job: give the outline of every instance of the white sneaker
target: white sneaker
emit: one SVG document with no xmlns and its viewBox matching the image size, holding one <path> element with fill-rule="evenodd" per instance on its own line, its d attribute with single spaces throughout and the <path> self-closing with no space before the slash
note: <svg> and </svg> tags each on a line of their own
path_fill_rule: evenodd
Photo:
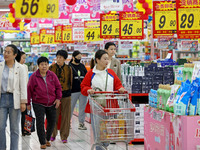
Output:
<svg viewBox="0 0 200 150">
<path fill-rule="evenodd" d="M 87 130 L 87 129 L 84 124 L 85 123 L 80 123 L 78 129 L 81 130 Z"/>
</svg>

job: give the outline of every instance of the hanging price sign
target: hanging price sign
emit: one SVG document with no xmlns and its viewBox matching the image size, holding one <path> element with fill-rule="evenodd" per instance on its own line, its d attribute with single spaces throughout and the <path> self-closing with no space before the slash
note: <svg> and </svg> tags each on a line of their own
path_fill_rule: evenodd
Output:
<svg viewBox="0 0 200 150">
<path fill-rule="evenodd" d="M 62 41 L 62 26 L 55 26 L 55 42 L 57 42 L 61 43 Z"/>
<path fill-rule="evenodd" d="M 144 27 L 143 22 L 143 13 L 141 12 L 120 12 L 120 22 L 119 31 L 120 39 L 143 39 L 143 34 L 144 32 L 143 27 Z"/>
<path fill-rule="evenodd" d="M 43 44 L 57 44 L 55 43 L 54 34 L 54 30 L 52 29 L 41 29 L 40 32 L 40 43 Z"/>
<path fill-rule="evenodd" d="M 153 4 L 153 38 L 157 38 L 158 36 L 171 35 L 175 34 L 177 32 L 176 19 L 176 3 L 171 1 L 168 2 L 164 1 L 154 1 Z"/>
<path fill-rule="evenodd" d="M 65 25 L 67 26 L 62 26 L 62 43 L 73 43 L 72 38 L 72 25 Z"/>
<path fill-rule="evenodd" d="M 16 18 L 58 18 L 59 16 L 59 0 L 16 0 L 16 8 L 15 6 L 16 12 Z"/>
<path fill-rule="evenodd" d="M 84 24 L 84 41 L 86 42 L 99 41 L 104 40 L 100 38 L 100 21 L 96 20 L 98 21 L 85 21 Z"/>
<path fill-rule="evenodd" d="M 118 38 L 119 36 L 119 14 L 115 14 L 112 13 L 108 14 L 101 14 L 100 17 L 100 38 Z"/>
<path fill-rule="evenodd" d="M 31 45 L 40 44 L 40 36 L 36 33 L 31 33 L 30 36 L 30 43 Z"/>
<path fill-rule="evenodd" d="M 177 30 L 178 38 L 183 39 L 195 39 L 200 38 L 200 4 L 199 2 L 195 0 L 187 1 L 178 0 L 176 1 L 177 9 Z"/>
</svg>

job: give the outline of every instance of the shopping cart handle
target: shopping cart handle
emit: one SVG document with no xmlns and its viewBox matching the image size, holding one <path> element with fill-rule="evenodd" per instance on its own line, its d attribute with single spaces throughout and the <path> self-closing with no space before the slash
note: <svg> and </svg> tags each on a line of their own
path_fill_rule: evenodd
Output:
<svg viewBox="0 0 200 150">
<path fill-rule="evenodd" d="M 115 94 L 120 92 L 118 91 L 95 91 L 94 94 L 105 94 L 109 93 L 108 94 L 112 93 L 116 93 Z M 128 94 L 128 91 L 123 91 L 125 92 L 121 94 Z"/>
</svg>

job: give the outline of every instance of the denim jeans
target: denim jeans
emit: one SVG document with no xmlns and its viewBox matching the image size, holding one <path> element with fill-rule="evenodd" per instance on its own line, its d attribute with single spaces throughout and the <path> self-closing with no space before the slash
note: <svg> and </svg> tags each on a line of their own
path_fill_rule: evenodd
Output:
<svg viewBox="0 0 200 150">
<path fill-rule="evenodd" d="M 93 131 L 93 133 L 94 139 L 97 133 L 95 132 L 95 128 L 96 124 L 95 126 L 94 123 L 93 114 L 91 114 L 90 118 L 91 116 L 91 124 Z M 102 143 L 101 143 L 103 147 L 107 148 L 109 145 L 109 143 L 108 142 L 104 142 Z M 96 150 L 103 150 L 100 146 L 96 146 Z"/>
<path fill-rule="evenodd" d="M 71 117 L 72 119 L 73 112 L 78 99 L 79 99 L 79 118 L 78 116 L 79 120 L 79 123 L 84 123 L 85 121 L 85 109 L 87 102 L 87 97 L 82 95 L 81 92 L 77 92 L 75 93 L 71 93 Z"/>
<path fill-rule="evenodd" d="M 11 94 L 5 93 L 1 94 L 0 105 L 0 150 L 5 150 L 6 148 L 6 125 L 8 116 L 9 114 L 10 130 L 10 142 L 11 140 L 10 146 L 10 150 L 18 150 L 19 134 L 20 115 L 21 113 L 20 109 L 14 109 L 14 105 L 13 94 Z"/>
</svg>

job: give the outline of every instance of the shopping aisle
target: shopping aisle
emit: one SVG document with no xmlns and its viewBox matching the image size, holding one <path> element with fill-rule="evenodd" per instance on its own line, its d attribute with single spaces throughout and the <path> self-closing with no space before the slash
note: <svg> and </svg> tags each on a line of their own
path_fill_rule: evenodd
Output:
<svg viewBox="0 0 200 150">
<path fill-rule="evenodd" d="M 70 134 L 70 136 L 68 142 L 69 143 L 63 144 L 61 141 L 59 136 L 57 136 L 57 139 L 53 142 L 52 143 L 52 147 L 46 149 L 49 150 L 90 150 L 93 142 L 93 139 L 91 131 L 92 131 L 91 126 L 89 123 L 86 123 L 86 127 L 89 129 L 84 131 L 82 130 L 78 130 L 78 121 L 77 117 L 73 116 L 72 124 L 72 128 Z M 30 136 L 20 137 L 19 150 L 39 150 L 40 148 L 40 146 L 36 132 L 35 132 Z M 124 143 L 118 143 L 115 145 L 110 145 L 108 148 L 111 150 L 124 150 L 125 148 L 125 147 Z M 142 145 L 129 145 L 129 150 L 144 150 L 144 146 Z M 10 139 L 9 136 L 9 130 L 7 127 L 7 150 L 9 150 L 9 143 L 8 145 Z"/>
</svg>

